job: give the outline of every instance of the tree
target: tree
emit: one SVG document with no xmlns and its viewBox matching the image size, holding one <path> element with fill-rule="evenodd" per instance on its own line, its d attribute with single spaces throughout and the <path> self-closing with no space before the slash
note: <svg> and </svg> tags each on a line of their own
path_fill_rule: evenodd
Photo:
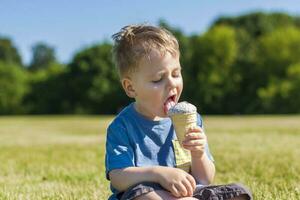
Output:
<svg viewBox="0 0 300 200">
<path fill-rule="evenodd" d="M 255 13 L 251 13 L 236 17 L 224 17 L 226 16 L 221 17 L 215 21 L 211 27 L 212 29 L 214 26 L 221 25 L 225 25 L 234 27 L 236 29 L 242 29 L 249 33 L 251 37 L 256 39 L 257 38 L 261 36 L 269 33 L 275 30 L 275 29 L 289 26 L 297 24 L 297 22 L 299 18 L 290 16 L 290 15 L 283 13 L 273 13 L 253 12 Z"/>
<path fill-rule="evenodd" d="M 108 43 L 103 43 L 103 44 L 90 47 L 81 51 L 76 54 L 72 62 L 68 66 L 68 73 L 66 74 L 66 78 L 69 90 L 68 97 L 69 100 L 66 109 L 78 113 L 103 113 L 107 114 L 116 113 L 119 107 L 128 102 L 129 100 L 121 89 L 117 73 L 111 58 L 111 50 L 112 46 Z"/>
<path fill-rule="evenodd" d="M 300 110 L 297 109 L 299 96 L 297 92 L 299 92 L 299 78 L 296 77 L 299 75 L 300 51 L 300 29 L 295 27 L 288 27 L 290 28 L 279 29 L 263 37 L 259 41 L 259 47 L 257 51 L 257 61 L 260 67 L 260 73 L 264 80 L 264 84 L 258 89 L 258 93 L 265 111 L 273 113 L 281 113 L 296 112 Z"/>
<path fill-rule="evenodd" d="M 15 114 L 24 113 L 25 111 L 22 105 L 23 99 L 28 89 L 26 79 L 26 72 L 20 67 L 15 64 L 9 63 L 0 62 L 0 114 Z"/>
<path fill-rule="evenodd" d="M 22 63 L 21 58 L 16 48 L 13 44 L 9 38 L 1 37 L 0 38 L 0 61 L 5 62 L 3 63 L 8 63 L 10 67 L 11 66 L 13 65 L 16 66 L 22 66 Z"/>
<path fill-rule="evenodd" d="M 299 61 L 300 61 L 300 29 L 293 27 L 288 27 L 286 28 L 281 28 L 261 38 L 258 45 L 256 58 L 261 68 L 261 72 L 264 77 L 269 76 L 282 76 L 286 75 L 286 70 L 288 66 Z"/>
<path fill-rule="evenodd" d="M 192 49 L 193 49 L 193 53 L 190 66 L 186 69 L 189 75 L 186 79 L 185 85 L 187 85 L 186 92 L 191 95 L 195 104 L 204 111 L 210 113 L 215 113 L 228 112 L 231 110 L 225 106 L 227 96 L 233 93 L 234 87 L 239 80 L 239 75 L 234 73 L 234 64 L 236 60 L 238 47 L 236 40 L 236 35 L 235 30 L 227 26 L 216 26 L 205 34 L 194 38 Z"/>
<path fill-rule="evenodd" d="M 273 41 L 268 37 L 279 29 L 283 30 L 292 27 L 300 27 L 300 18 L 296 16 L 291 16 L 284 13 L 265 13 L 257 12 L 235 17 L 221 17 L 213 24 L 211 28 L 223 24 L 232 27 L 236 30 L 237 40 L 239 47 L 238 54 L 235 65 L 235 68 L 242 79 L 237 86 L 236 84 L 236 93 L 240 103 L 233 103 L 237 106 L 234 112 L 245 113 L 259 113 L 264 112 L 266 107 L 262 105 L 262 92 L 268 83 L 273 81 L 271 77 L 275 74 L 286 74 L 286 67 L 291 64 L 290 59 L 295 60 L 295 58 L 284 58 L 280 55 L 277 56 L 277 51 L 282 52 L 286 50 L 286 48 L 282 48 Z M 288 37 L 283 33 L 277 36 L 283 46 L 287 46 L 284 41 Z M 265 51 L 272 51 L 273 56 L 266 61 L 265 53 L 270 54 Z M 262 43 L 261 40 L 267 40 Z M 293 52 L 289 55 L 295 55 Z M 297 46 L 296 42 L 293 46 Z M 267 50 L 265 46 L 269 46 Z M 294 39 L 295 34 L 292 36 Z"/>
<path fill-rule="evenodd" d="M 57 61 L 55 55 L 55 51 L 53 47 L 51 47 L 44 43 L 40 42 L 32 46 L 32 59 L 30 64 L 29 67 L 30 70 L 35 70 L 40 69 L 47 68 L 53 64 L 58 62 Z"/>
<path fill-rule="evenodd" d="M 53 63 L 46 68 L 43 68 L 35 71 L 31 71 L 28 75 L 29 75 L 29 81 L 30 88 L 27 94 L 24 99 L 24 107 L 26 107 L 27 112 L 33 114 L 47 114 L 64 113 L 64 103 L 67 98 L 65 94 L 68 90 L 65 85 L 64 75 L 65 71 L 65 67 L 64 67 L 57 63 Z"/>
<path fill-rule="evenodd" d="M 260 88 L 258 92 L 264 108 L 265 112 L 272 113 L 300 113 L 300 62 L 289 66 L 287 70 L 287 77 L 281 79 L 277 77 L 272 78 L 268 83 L 267 87 Z"/>
</svg>

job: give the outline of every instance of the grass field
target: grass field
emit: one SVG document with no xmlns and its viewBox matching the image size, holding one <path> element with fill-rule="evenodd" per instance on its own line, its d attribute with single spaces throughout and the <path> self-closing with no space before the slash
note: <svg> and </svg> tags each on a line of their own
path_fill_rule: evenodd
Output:
<svg viewBox="0 0 300 200">
<path fill-rule="evenodd" d="M 35 117 L 21 116 L 19 117 L 0 117 L 0 199 L 32 199 L 36 200 L 43 199 L 106 199 L 110 195 L 109 184 L 105 179 L 104 168 L 104 158 L 105 132 L 107 124 L 111 121 L 112 117 L 94 116 L 41 116 Z M 300 116 L 252 116 L 248 117 L 236 116 L 204 118 L 205 126 L 209 141 L 211 151 L 214 156 L 217 169 L 215 184 L 235 182 L 240 182 L 248 186 L 253 191 L 255 199 L 300 200 Z"/>
</svg>

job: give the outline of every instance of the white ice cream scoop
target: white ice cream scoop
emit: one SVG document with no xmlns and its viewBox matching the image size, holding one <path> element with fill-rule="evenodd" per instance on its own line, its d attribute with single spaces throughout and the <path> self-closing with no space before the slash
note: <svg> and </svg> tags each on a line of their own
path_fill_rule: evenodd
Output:
<svg viewBox="0 0 300 200">
<path fill-rule="evenodd" d="M 168 110 L 168 116 L 170 116 L 176 114 L 192 113 L 196 113 L 197 112 L 197 108 L 192 104 L 185 101 L 178 103 L 172 107 Z"/>
</svg>

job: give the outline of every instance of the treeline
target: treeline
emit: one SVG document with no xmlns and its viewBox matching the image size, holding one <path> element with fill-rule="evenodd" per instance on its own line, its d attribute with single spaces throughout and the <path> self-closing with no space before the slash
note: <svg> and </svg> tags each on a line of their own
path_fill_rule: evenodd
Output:
<svg viewBox="0 0 300 200">
<path fill-rule="evenodd" d="M 195 104 L 201 113 L 210 114 L 300 113 L 300 17 L 281 13 L 263 13 L 259 12 L 233 17 L 221 17 L 214 22 L 207 31 L 201 34 L 186 35 L 181 29 L 170 27 L 165 21 L 160 21 L 160 26 L 167 28 L 176 36 L 179 41 L 181 50 L 181 63 L 183 68 L 184 86 L 182 100 L 187 100 Z M 131 101 L 122 90 L 111 57 L 112 44 L 108 42 L 94 45 L 79 51 L 74 57 L 70 63 L 64 65 L 56 59 L 54 48 L 44 43 L 35 44 L 32 49 L 32 61 L 25 67 L 18 51 L 10 39 L 0 36 L 0 114 L 64 114 L 68 113 L 91 114 L 114 114 Z"/>
</svg>

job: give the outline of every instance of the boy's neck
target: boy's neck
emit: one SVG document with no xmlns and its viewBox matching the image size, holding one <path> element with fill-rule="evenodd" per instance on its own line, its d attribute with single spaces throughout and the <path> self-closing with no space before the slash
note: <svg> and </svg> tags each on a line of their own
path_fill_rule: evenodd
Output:
<svg viewBox="0 0 300 200">
<path fill-rule="evenodd" d="M 136 112 L 137 112 L 144 117 L 150 120 L 155 121 L 160 121 L 164 119 L 166 119 L 158 116 L 156 116 L 150 117 L 144 114 L 140 109 L 136 102 L 134 102 L 134 108 Z"/>
</svg>

